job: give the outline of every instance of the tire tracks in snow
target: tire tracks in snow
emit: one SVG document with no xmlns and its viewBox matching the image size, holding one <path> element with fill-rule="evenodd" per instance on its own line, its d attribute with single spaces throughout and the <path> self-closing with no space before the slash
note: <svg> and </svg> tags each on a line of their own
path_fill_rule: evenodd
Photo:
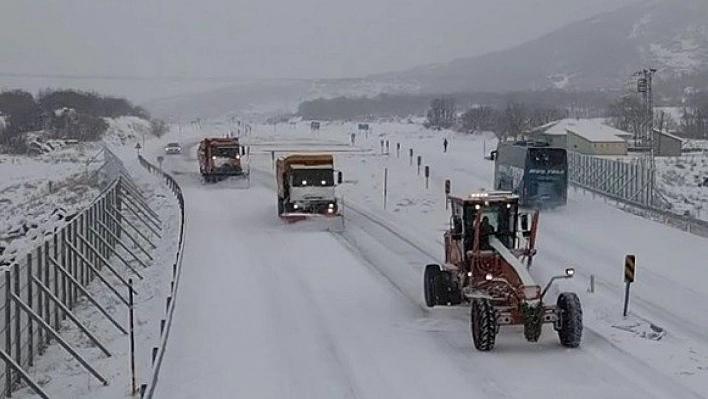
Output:
<svg viewBox="0 0 708 399">
<path fill-rule="evenodd" d="M 595 354 L 599 354 L 598 358 L 609 358 L 620 363 L 625 367 L 634 371 L 635 378 L 646 383 L 647 382 L 674 397 L 705 399 L 706 397 L 679 383 L 663 373 L 657 370 L 648 363 L 632 354 L 605 337 L 594 329 L 585 326 L 584 331 L 588 337 L 596 342 L 600 342 L 604 345 L 592 347 L 589 352 Z M 429 260 L 437 258 L 411 238 L 400 232 L 390 224 L 352 204 L 348 203 L 346 208 L 367 221 L 387 231 L 405 245 L 409 246 Z M 394 285 L 399 292 L 403 292 L 410 299 L 415 301 L 417 305 L 422 306 L 419 300 L 414 300 L 410 294 L 405 292 L 407 288 L 399 286 L 396 278 L 388 275 L 387 271 L 376 265 L 372 264 L 390 283 Z M 367 228 L 359 224 L 361 229 L 367 232 Z M 351 222 L 357 223 L 355 219 L 346 218 Z M 507 393 L 499 386 L 500 393 Z M 360 252 L 366 250 L 363 248 L 357 248 Z M 446 340 L 449 347 L 454 345 Z M 489 379 L 495 378 L 488 375 Z M 346 232 L 338 234 L 346 235 Z M 680 391 L 682 395 L 676 395 Z M 509 397 L 505 395 L 499 397 Z"/>
</svg>

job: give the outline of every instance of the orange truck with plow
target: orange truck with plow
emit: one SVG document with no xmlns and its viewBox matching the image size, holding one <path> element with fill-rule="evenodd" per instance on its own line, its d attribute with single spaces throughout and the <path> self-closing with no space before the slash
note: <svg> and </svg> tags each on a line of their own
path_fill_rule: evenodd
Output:
<svg viewBox="0 0 708 399">
<path fill-rule="evenodd" d="M 226 137 L 222 138 L 206 138 L 201 141 L 198 150 L 198 157 L 200 168 L 200 173 L 207 183 L 213 183 L 233 177 L 240 180 L 250 180 L 249 176 L 249 172 L 243 165 L 242 159 L 245 154 L 245 149 L 240 144 L 238 138 Z"/>
<path fill-rule="evenodd" d="M 276 178 L 278 190 L 278 214 L 280 218 L 290 223 L 305 220 L 316 220 L 337 221 L 343 225 L 343 218 L 340 211 L 340 203 L 335 194 L 335 186 L 342 183 L 342 172 L 334 170 L 334 157 L 330 154 L 294 154 L 278 158 L 276 162 Z"/>
<path fill-rule="evenodd" d="M 562 345 L 566 347 L 579 347 L 583 329 L 581 304 L 577 295 L 572 292 L 561 292 L 554 303 L 548 303 L 546 295 L 554 280 L 573 277 L 575 269 L 568 267 L 564 274 L 552 277 L 543 289 L 535 283 L 529 272 L 533 257 L 536 253 L 535 244 L 539 216 L 538 211 L 531 213 L 519 213 L 519 196 L 508 192 L 482 192 L 463 197 L 450 196 L 451 210 L 450 228 L 444 233 L 445 253 L 444 265 L 428 264 L 424 272 L 424 296 L 427 307 L 458 305 L 464 303 L 470 305 L 470 323 L 473 342 L 476 350 L 487 351 L 494 349 L 497 332 L 500 326 L 523 325 L 525 339 L 530 342 L 539 341 L 543 324 L 550 323 L 557 332 Z"/>
</svg>

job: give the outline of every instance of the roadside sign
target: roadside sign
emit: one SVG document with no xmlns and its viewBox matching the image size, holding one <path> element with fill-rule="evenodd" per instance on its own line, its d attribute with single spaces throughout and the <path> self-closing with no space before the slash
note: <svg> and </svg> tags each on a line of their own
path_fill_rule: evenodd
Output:
<svg viewBox="0 0 708 399">
<path fill-rule="evenodd" d="M 624 281 L 628 283 L 633 283 L 635 279 L 635 271 L 636 267 L 635 260 L 635 255 L 626 255 L 625 259 L 624 276 Z"/>
</svg>

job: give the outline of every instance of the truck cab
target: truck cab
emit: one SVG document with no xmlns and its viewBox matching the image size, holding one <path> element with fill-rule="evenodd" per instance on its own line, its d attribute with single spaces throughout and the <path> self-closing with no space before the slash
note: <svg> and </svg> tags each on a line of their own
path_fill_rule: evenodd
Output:
<svg viewBox="0 0 708 399">
<path fill-rule="evenodd" d="M 335 190 L 336 185 L 342 182 L 341 172 L 335 170 L 332 156 L 328 154 L 298 154 L 278 159 L 276 175 L 278 183 L 278 207 L 279 215 L 290 213 L 302 213 L 321 214 L 330 216 L 339 215 L 339 210 Z"/>
</svg>

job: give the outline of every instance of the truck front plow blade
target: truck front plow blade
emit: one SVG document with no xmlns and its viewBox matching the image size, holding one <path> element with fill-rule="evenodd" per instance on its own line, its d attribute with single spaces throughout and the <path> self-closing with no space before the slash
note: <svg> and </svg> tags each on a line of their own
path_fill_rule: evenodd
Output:
<svg viewBox="0 0 708 399">
<path fill-rule="evenodd" d="M 343 232 L 345 228 L 345 224 L 343 215 L 327 215 L 304 213 L 285 213 L 279 216 L 284 222 L 288 224 L 288 227 L 300 231 L 318 231 Z"/>
</svg>

